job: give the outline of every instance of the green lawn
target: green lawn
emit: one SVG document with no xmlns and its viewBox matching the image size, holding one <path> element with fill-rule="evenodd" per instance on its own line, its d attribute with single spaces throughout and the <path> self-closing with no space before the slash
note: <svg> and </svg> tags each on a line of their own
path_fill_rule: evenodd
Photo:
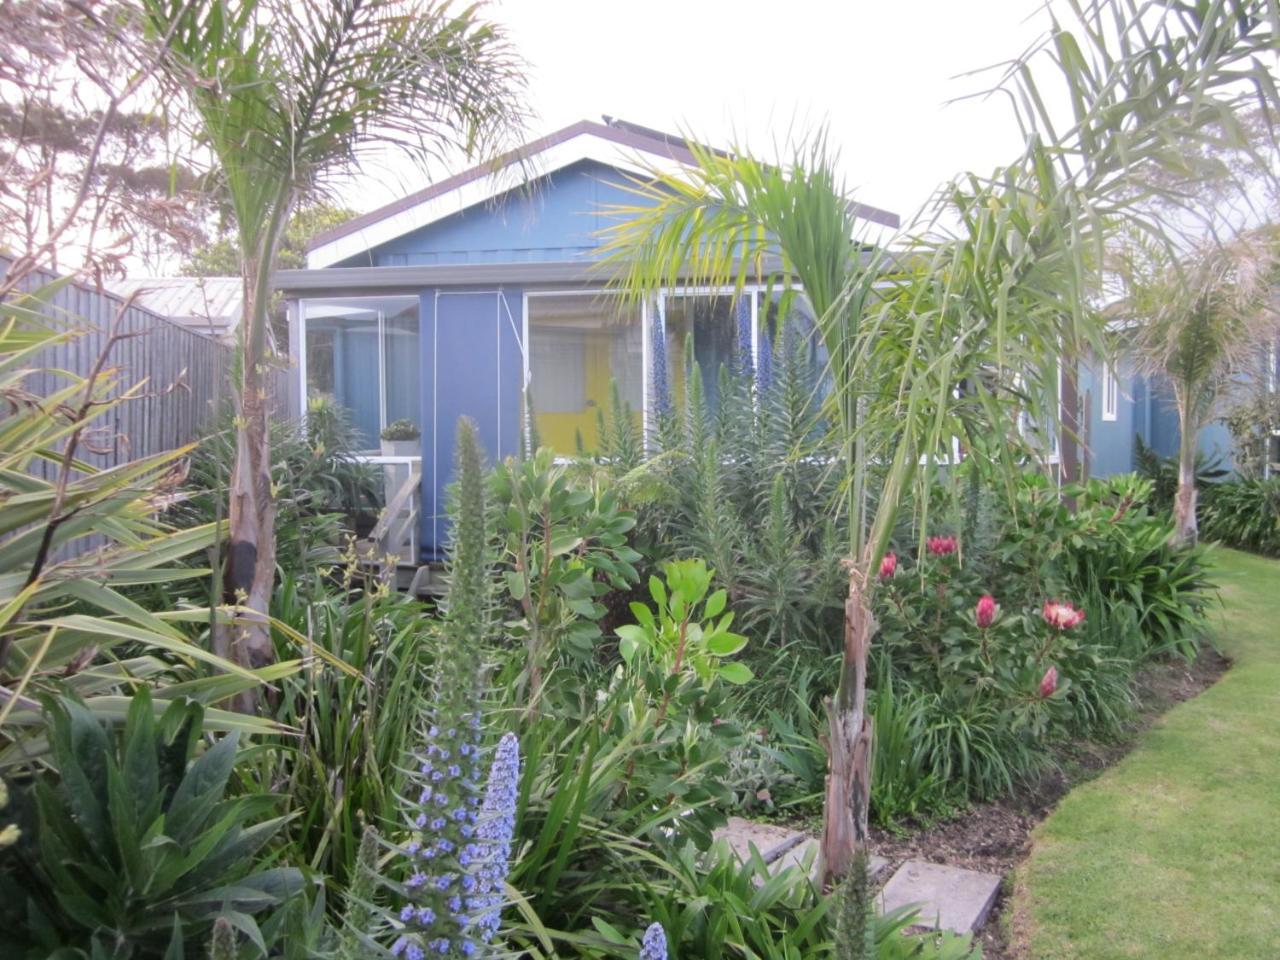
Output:
<svg viewBox="0 0 1280 960">
<path fill-rule="evenodd" d="M 1219 645 L 1235 663 L 1215 686 L 1164 715 L 1120 764 L 1070 793 L 1034 834 L 1032 854 L 1016 878 L 1012 916 L 1013 935 L 1029 960 L 1135 958 L 1174 960 L 1178 958 L 1280 958 L 1280 563 L 1224 549 L 1218 555 L 1217 571 L 1224 607 L 1218 622 Z"/>
</svg>

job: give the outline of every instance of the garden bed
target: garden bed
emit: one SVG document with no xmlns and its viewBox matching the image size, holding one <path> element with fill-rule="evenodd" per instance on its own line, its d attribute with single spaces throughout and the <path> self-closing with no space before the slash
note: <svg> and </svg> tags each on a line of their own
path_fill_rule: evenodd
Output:
<svg viewBox="0 0 1280 960">
<path fill-rule="evenodd" d="M 890 861 L 882 876 L 887 877 L 905 861 L 913 859 L 941 863 L 1004 876 L 1006 883 L 985 925 L 974 939 L 982 944 L 984 960 L 1013 960 L 1024 956 L 1008 944 L 1004 910 L 1007 902 L 1007 876 L 1030 852 L 1030 835 L 1069 790 L 1116 763 L 1135 746 L 1139 735 L 1174 705 L 1195 697 L 1218 680 L 1231 663 L 1214 649 L 1205 648 L 1191 664 L 1179 659 L 1155 663 L 1144 668 L 1136 678 L 1139 707 L 1123 737 L 1110 742 L 1083 742 L 1058 752 L 1052 765 L 1037 781 L 1000 800 L 978 804 L 953 818 L 891 830 L 872 828 L 874 852 Z"/>
</svg>

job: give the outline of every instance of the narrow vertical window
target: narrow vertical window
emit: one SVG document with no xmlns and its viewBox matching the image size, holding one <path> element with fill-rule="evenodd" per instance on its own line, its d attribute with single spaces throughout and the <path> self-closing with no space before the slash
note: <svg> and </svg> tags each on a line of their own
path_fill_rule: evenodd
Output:
<svg viewBox="0 0 1280 960">
<path fill-rule="evenodd" d="M 1106 362 L 1103 366 L 1102 391 L 1102 420 L 1107 421 L 1116 421 L 1118 415 L 1119 385 L 1114 365 Z"/>
</svg>

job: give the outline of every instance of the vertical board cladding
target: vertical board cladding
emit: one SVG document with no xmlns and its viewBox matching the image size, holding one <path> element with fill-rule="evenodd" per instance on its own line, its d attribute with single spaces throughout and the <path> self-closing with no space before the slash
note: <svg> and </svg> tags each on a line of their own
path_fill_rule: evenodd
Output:
<svg viewBox="0 0 1280 960">
<path fill-rule="evenodd" d="M 609 208 L 637 203 L 626 173 L 596 161 L 582 161 L 549 174 L 490 203 L 476 205 L 342 261 L 341 266 L 393 266 L 478 263 L 566 261 L 596 257 L 602 241 L 600 231 L 611 223 Z"/>
<path fill-rule="evenodd" d="M 425 289 L 421 295 L 421 380 L 423 473 L 421 535 L 424 562 L 442 560 L 448 539 L 447 490 L 453 479 L 455 437 L 459 418 L 465 415 L 475 421 L 483 449 L 490 463 L 518 453 L 521 434 L 522 393 L 524 380 L 522 291 L 514 287 L 480 290 Z"/>
<path fill-rule="evenodd" d="M 1116 419 L 1104 420 L 1104 378 L 1099 360 L 1081 368 L 1080 389 L 1082 396 L 1087 393 L 1088 422 L 1086 435 L 1091 476 L 1104 477 L 1128 472 L 1134 469 L 1135 433 L 1142 432 L 1145 403 L 1142 382 L 1130 364 L 1121 362 L 1116 366 L 1117 390 Z"/>
</svg>

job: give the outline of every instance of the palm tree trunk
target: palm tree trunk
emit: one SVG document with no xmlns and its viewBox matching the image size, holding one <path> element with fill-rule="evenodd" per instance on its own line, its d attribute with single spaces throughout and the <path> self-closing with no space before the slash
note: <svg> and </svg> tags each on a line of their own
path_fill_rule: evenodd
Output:
<svg viewBox="0 0 1280 960">
<path fill-rule="evenodd" d="M 845 605 L 844 642 L 841 678 L 834 703 L 827 700 L 829 770 L 825 785 L 824 830 L 821 851 L 823 881 L 828 884 L 848 874 L 860 849 L 864 850 L 868 841 L 868 819 L 870 802 L 872 729 L 870 718 L 866 714 L 867 649 L 876 627 L 865 588 L 865 574 L 856 563 L 850 573 L 849 590 Z"/>
<path fill-rule="evenodd" d="M 240 665 L 254 669 L 270 663 L 274 658 L 267 618 L 275 571 L 275 506 L 272 493 L 269 430 L 270 399 L 265 351 L 268 294 L 256 268 L 246 271 L 243 317 L 244 329 L 241 380 L 238 394 L 235 457 L 231 475 L 229 503 L 229 534 L 223 578 L 223 602 L 247 608 L 250 613 L 239 617 L 236 624 L 218 624 L 213 637 L 214 651 Z M 235 709 L 247 713 L 254 711 L 255 695 L 247 690 L 234 700 Z"/>
<path fill-rule="evenodd" d="M 1197 492 L 1195 480 L 1196 428 L 1187 415 L 1185 409 L 1180 409 L 1180 431 L 1178 484 L 1173 507 L 1174 531 L 1171 540 L 1176 546 L 1189 546 L 1195 544 L 1198 538 L 1198 527 L 1196 514 Z"/>
</svg>

